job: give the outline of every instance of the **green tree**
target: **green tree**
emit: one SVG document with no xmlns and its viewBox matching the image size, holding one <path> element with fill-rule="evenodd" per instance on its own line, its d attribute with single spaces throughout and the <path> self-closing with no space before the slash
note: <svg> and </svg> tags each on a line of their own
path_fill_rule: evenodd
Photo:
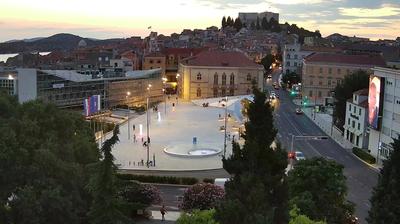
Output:
<svg viewBox="0 0 400 224">
<path fill-rule="evenodd" d="M 269 23 L 266 17 L 263 17 L 261 23 L 261 28 L 264 30 L 269 30 L 270 28 Z"/>
<path fill-rule="evenodd" d="M 251 30 L 255 30 L 256 26 L 253 20 L 250 25 Z"/>
<path fill-rule="evenodd" d="M 236 18 L 234 23 L 234 27 L 238 32 L 243 26 L 243 25 L 239 17 L 237 18 Z"/>
<path fill-rule="evenodd" d="M 228 15 L 227 22 L 227 26 L 232 27 L 234 22 L 232 18 L 229 16 Z"/>
<path fill-rule="evenodd" d="M 104 142 L 101 148 L 101 151 L 103 155 L 103 159 L 97 163 L 92 167 L 96 172 L 90 180 L 88 187 L 89 190 L 92 195 L 93 199 L 92 205 L 89 213 L 89 217 L 92 224 L 115 223 L 124 223 L 129 221 L 129 218 L 124 215 L 123 210 L 124 203 L 122 199 L 118 194 L 118 184 L 116 174 L 117 167 L 114 163 L 114 158 L 111 152 L 113 147 L 119 140 L 118 136 L 120 127 L 116 126 L 113 132 L 113 136 Z"/>
<path fill-rule="evenodd" d="M 273 55 L 272 54 L 268 54 L 263 58 L 261 59 L 261 63 L 264 67 L 264 68 L 267 72 L 271 70 L 270 67 L 275 60 Z"/>
<path fill-rule="evenodd" d="M 307 217 L 307 216 L 300 214 L 300 210 L 295 206 L 289 213 L 290 215 L 290 219 L 289 224 L 326 224 L 326 222 L 320 221 L 314 221 Z"/>
<path fill-rule="evenodd" d="M 261 26 L 260 24 L 260 20 L 258 16 L 257 18 L 256 25 L 256 29 L 259 30 L 260 30 Z"/>
<path fill-rule="evenodd" d="M 0 93 L 0 219 L 0 223 L 81 223 L 86 221 L 86 214 L 89 209 L 91 198 L 85 187 L 88 179 L 92 174 L 87 168 L 88 164 L 98 161 L 100 155 L 97 148 L 92 131 L 79 113 L 63 111 L 50 104 L 44 104 L 38 101 L 32 101 L 20 105 L 15 97 L 6 95 Z"/>
<path fill-rule="evenodd" d="M 232 146 L 233 154 L 228 158 L 223 160 L 223 165 L 226 171 L 232 175 L 232 179 L 225 183 L 225 197 L 221 204 L 216 207 L 217 212 L 216 217 L 219 222 L 224 224 L 239 223 L 278 223 L 287 223 L 288 219 L 287 198 L 287 189 L 285 171 L 287 164 L 287 154 L 278 146 L 275 150 L 270 147 L 275 138 L 277 131 L 273 125 L 273 120 L 272 109 L 270 105 L 266 100 L 266 95 L 254 87 L 253 90 L 254 98 L 254 102 L 250 103 L 247 113 L 249 121 L 245 123 L 246 134 L 244 135 L 245 141 L 243 148 L 234 142 Z"/>
<path fill-rule="evenodd" d="M 335 125 L 341 129 L 343 129 L 343 125 L 345 124 L 346 104 L 348 99 L 352 98 L 354 92 L 361 89 L 368 88 L 369 82 L 369 76 L 367 72 L 363 70 L 358 70 L 351 74 L 346 76 L 342 82 L 335 87 L 334 91 L 335 105 L 334 112 L 333 117 L 334 115 L 334 121 Z"/>
<path fill-rule="evenodd" d="M 195 210 L 191 213 L 184 213 L 178 218 L 177 223 L 178 224 L 218 224 L 218 222 L 214 220 L 214 218 L 215 210 L 213 209 L 209 210 Z"/>
<path fill-rule="evenodd" d="M 343 166 L 333 161 L 330 161 L 323 158 L 314 158 L 307 160 L 301 161 L 297 163 L 295 169 L 289 172 L 288 181 L 289 186 L 290 204 L 291 208 L 295 208 L 295 205 L 300 209 L 301 213 L 314 220 L 325 220 L 329 223 L 346 223 L 347 220 L 350 214 L 353 214 L 354 206 L 346 200 L 347 193 L 346 178 L 343 174 Z"/>
<path fill-rule="evenodd" d="M 385 223 L 392 224 L 396 223 L 400 223 L 400 191 L 399 193 L 400 185 L 400 138 L 394 140 L 392 144 L 393 150 L 387 160 L 383 162 L 383 167 L 380 172 L 377 185 L 374 189 L 371 199 L 371 208 L 369 212 L 369 216 L 367 219 L 368 223 L 372 224 Z"/>
<path fill-rule="evenodd" d="M 222 19 L 221 26 L 223 28 L 225 28 L 227 25 L 226 17 L 224 15 Z"/>
</svg>

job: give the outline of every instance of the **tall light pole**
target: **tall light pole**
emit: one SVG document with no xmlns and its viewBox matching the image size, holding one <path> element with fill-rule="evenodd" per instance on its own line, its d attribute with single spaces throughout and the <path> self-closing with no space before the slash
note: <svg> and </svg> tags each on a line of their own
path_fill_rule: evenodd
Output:
<svg viewBox="0 0 400 224">
<path fill-rule="evenodd" d="M 146 121 L 147 129 L 147 167 L 149 167 L 149 147 L 150 141 L 149 132 L 150 134 L 149 129 L 149 102 L 150 90 L 152 86 L 151 84 L 148 84 L 147 91 L 148 89 L 147 102 L 147 123 Z"/>
<path fill-rule="evenodd" d="M 228 98 L 229 97 L 225 96 L 225 121 L 224 136 L 224 159 L 226 155 L 227 139 L 227 108 Z"/>
<path fill-rule="evenodd" d="M 130 118 L 129 120 L 130 116 L 129 103 L 129 97 L 131 94 L 131 92 L 129 91 L 125 94 L 127 94 L 126 96 L 127 102 L 128 116 L 127 115 L 128 119 L 128 124 L 127 129 L 128 127 L 128 133 L 127 131 L 128 135 L 128 141 L 130 138 Z"/>
<path fill-rule="evenodd" d="M 167 104 L 166 99 L 166 85 L 167 79 L 168 78 L 164 77 L 161 79 L 163 80 L 163 84 L 164 88 L 163 87 L 164 99 L 164 114 L 165 114 L 164 116 L 166 117 L 167 110 L 166 109 L 166 102 Z"/>
<path fill-rule="evenodd" d="M 177 97 L 177 103 L 178 105 L 179 93 L 179 86 L 180 88 L 178 81 L 180 76 L 179 72 L 176 76 L 177 84 L 177 89 L 176 93 Z"/>
</svg>

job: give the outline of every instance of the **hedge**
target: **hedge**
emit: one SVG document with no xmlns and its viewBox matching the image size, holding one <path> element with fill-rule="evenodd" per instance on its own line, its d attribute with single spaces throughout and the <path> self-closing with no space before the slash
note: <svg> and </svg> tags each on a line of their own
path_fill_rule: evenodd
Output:
<svg viewBox="0 0 400 224">
<path fill-rule="evenodd" d="M 119 179 L 128 180 L 135 180 L 140 182 L 149 183 L 173 184 L 188 185 L 192 185 L 198 183 L 198 179 L 197 178 L 185 177 L 162 176 L 143 175 L 125 174 L 117 174 L 117 175 Z"/>
<path fill-rule="evenodd" d="M 353 147 L 353 150 L 352 150 L 355 155 L 360 158 L 366 162 L 370 164 L 374 164 L 376 163 L 376 159 L 373 156 L 361 149 L 356 147 Z"/>
</svg>

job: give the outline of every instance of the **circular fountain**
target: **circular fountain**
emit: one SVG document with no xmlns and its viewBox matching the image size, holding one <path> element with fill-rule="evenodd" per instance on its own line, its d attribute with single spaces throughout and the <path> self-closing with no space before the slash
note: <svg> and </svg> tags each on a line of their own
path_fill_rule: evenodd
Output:
<svg viewBox="0 0 400 224">
<path fill-rule="evenodd" d="M 214 156 L 219 154 L 223 151 L 222 150 L 216 147 L 209 144 L 199 144 L 201 145 L 193 144 L 177 144 L 177 145 L 165 147 L 164 152 L 170 155 L 184 157 L 205 157 Z"/>
</svg>

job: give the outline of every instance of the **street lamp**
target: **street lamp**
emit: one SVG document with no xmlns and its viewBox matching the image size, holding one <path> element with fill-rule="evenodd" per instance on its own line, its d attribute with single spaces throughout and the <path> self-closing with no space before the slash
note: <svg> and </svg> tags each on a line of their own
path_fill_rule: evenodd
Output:
<svg viewBox="0 0 400 224">
<path fill-rule="evenodd" d="M 128 131 L 128 141 L 130 138 L 130 118 L 129 120 L 130 116 L 129 104 L 129 100 L 128 99 L 131 94 L 131 92 L 129 91 L 125 94 L 127 94 L 126 96 L 127 102 L 128 116 L 127 115 L 128 121 L 128 127 L 127 125 Z"/>
<path fill-rule="evenodd" d="M 224 159 L 226 155 L 227 139 L 227 108 L 228 98 L 229 97 L 225 96 L 225 121 L 224 136 Z"/>
<path fill-rule="evenodd" d="M 177 89 L 176 93 L 177 97 L 177 103 L 178 105 L 179 91 L 179 87 L 180 87 L 178 83 L 178 82 L 180 75 L 178 72 L 176 76 L 177 84 Z"/>
<path fill-rule="evenodd" d="M 147 145 L 146 143 L 147 147 L 147 167 L 149 167 L 149 146 L 150 142 L 149 131 L 149 102 L 150 90 L 152 86 L 151 84 L 148 84 L 147 91 L 148 89 L 147 102 L 147 117 L 146 121 L 147 129 Z"/>
<path fill-rule="evenodd" d="M 164 106 L 165 104 L 164 109 L 164 113 L 166 117 L 166 110 L 167 112 L 166 107 L 166 102 L 167 104 L 166 99 L 166 85 L 167 79 L 168 78 L 164 77 L 161 79 L 163 80 L 163 84 L 164 88 L 163 87 L 164 99 L 164 103 L 165 101 Z"/>
</svg>

